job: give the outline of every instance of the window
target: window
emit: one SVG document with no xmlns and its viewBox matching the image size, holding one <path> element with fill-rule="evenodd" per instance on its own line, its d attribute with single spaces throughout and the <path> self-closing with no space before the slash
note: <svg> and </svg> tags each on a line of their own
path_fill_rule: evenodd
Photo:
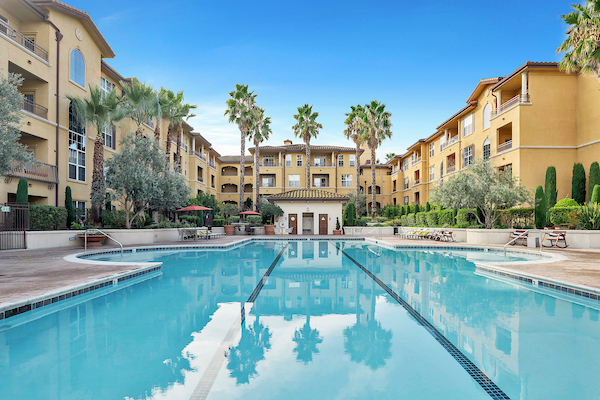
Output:
<svg viewBox="0 0 600 400">
<path fill-rule="evenodd" d="M 404 196 L 403 201 L 404 205 L 409 205 L 409 196 Z"/>
<path fill-rule="evenodd" d="M 353 175 L 349 174 L 347 175 L 342 175 L 341 178 L 341 186 L 344 187 L 352 187 L 353 185 Z"/>
<path fill-rule="evenodd" d="M 297 167 L 302 167 L 303 165 L 303 158 L 301 154 L 298 154 L 296 158 L 297 158 Z"/>
<path fill-rule="evenodd" d="M 314 159 L 314 166 L 322 167 L 326 166 L 326 157 L 324 156 L 315 156 Z"/>
<path fill-rule="evenodd" d="M 70 80 L 75 83 L 84 88 L 85 88 L 85 63 L 82 55 L 80 51 L 76 49 L 71 50 L 70 69 Z"/>
<path fill-rule="evenodd" d="M 349 155 L 349 166 L 351 167 L 355 167 L 355 162 L 356 162 L 355 160 L 356 156 L 354 154 L 350 154 L 352 155 Z"/>
<path fill-rule="evenodd" d="M 184 138 L 184 150 L 187 154 L 188 150 L 188 138 L 186 138 L 188 137 Z"/>
<path fill-rule="evenodd" d="M 263 161 L 262 165 L 265 166 L 275 166 L 275 160 L 273 155 L 268 155 L 270 156 L 263 156 Z"/>
<path fill-rule="evenodd" d="M 473 133 L 474 131 L 474 114 L 470 114 L 470 115 L 463 119 L 462 122 L 462 136 L 465 137 Z"/>
<path fill-rule="evenodd" d="M 291 187 L 299 187 L 300 185 L 300 175 L 294 174 L 295 175 L 290 174 L 289 176 L 288 174 L 288 186 Z"/>
<path fill-rule="evenodd" d="M 286 154 L 285 159 L 285 166 L 287 167 L 291 167 L 292 159 L 292 155 L 290 154 Z"/>
<path fill-rule="evenodd" d="M 106 124 L 102 130 L 102 134 L 104 146 L 114 149 L 115 147 L 115 136 L 116 130 L 115 126 L 110 126 Z"/>
<path fill-rule="evenodd" d="M 463 149 L 463 168 L 473 163 L 474 155 L 474 144 Z"/>
<path fill-rule="evenodd" d="M 85 125 L 81 124 L 77 117 L 76 111 L 74 106 L 71 102 L 69 105 L 69 148 L 68 173 L 69 179 L 71 179 L 85 182 L 86 178 L 86 130 Z"/>
<path fill-rule="evenodd" d="M 443 162 L 441 162 L 440 165 L 440 178 L 443 178 L 444 173 L 443 168 Z"/>
<path fill-rule="evenodd" d="M 429 180 L 430 182 L 434 180 L 435 180 L 435 166 L 433 165 L 429 167 Z"/>
<path fill-rule="evenodd" d="M 408 189 L 409 187 L 409 178 L 407 177 L 405 178 L 404 179 L 404 189 Z"/>
<path fill-rule="evenodd" d="M 344 156 L 343 154 L 339 154 L 338 157 L 338 167 L 344 167 Z"/>
<path fill-rule="evenodd" d="M 86 211 L 86 202 L 84 201 L 77 201 L 73 200 L 72 202 L 75 210 L 76 219 L 79 221 L 84 220 L 87 218 Z"/>
<path fill-rule="evenodd" d="M 107 95 L 115 88 L 114 84 L 103 77 L 101 77 L 101 83 L 100 87 L 101 91 L 101 94 L 103 97 Z"/>
<path fill-rule="evenodd" d="M 484 107 L 483 114 L 483 128 L 484 130 L 489 128 L 490 127 L 490 123 L 492 111 L 492 107 L 490 103 L 489 103 Z"/>
<path fill-rule="evenodd" d="M 267 187 L 265 188 L 271 187 L 275 187 L 275 176 L 271 175 L 264 175 L 266 176 L 262 176 L 262 183 L 261 187 Z"/>
<path fill-rule="evenodd" d="M 489 160 L 490 158 L 490 139 L 488 138 L 487 137 L 483 144 L 483 159 L 485 160 Z"/>
<path fill-rule="evenodd" d="M 327 187 L 327 178 L 323 176 L 314 176 L 314 187 Z"/>
<path fill-rule="evenodd" d="M 431 142 L 429 145 L 429 156 L 430 158 L 434 156 L 435 154 L 435 142 Z"/>
<path fill-rule="evenodd" d="M 5 34 L 6 35 L 8 31 L 9 21 L 9 19 L 3 15 L 0 14 L 0 32 Z"/>
<path fill-rule="evenodd" d="M 408 159 L 405 159 L 403 165 L 403 169 L 404 171 L 408 170 Z"/>
</svg>

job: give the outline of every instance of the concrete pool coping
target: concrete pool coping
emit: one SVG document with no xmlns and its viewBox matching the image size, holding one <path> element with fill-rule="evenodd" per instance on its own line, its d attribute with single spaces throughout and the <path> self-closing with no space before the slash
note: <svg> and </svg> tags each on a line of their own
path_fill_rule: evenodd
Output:
<svg viewBox="0 0 600 400">
<path fill-rule="evenodd" d="M 63 248 L 56 249 L 4 251 L 0 264 L 0 320 L 15 315 L 15 311 L 25 312 L 35 308 L 36 303 L 52 300 L 71 293 L 113 282 L 159 269 L 161 263 L 133 262 L 103 262 L 79 258 L 83 253 L 81 249 Z M 600 251 L 586 250 L 544 250 L 543 260 L 538 260 L 508 263 L 485 263 L 474 261 L 477 266 L 486 270 L 492 270 L 515 278 L 522 277 L 555 285 L 559 291 L 577 290 L 600 294 L 600 262 L 597 261 Z M 378 239 L 340 236 L 297 236 L 293 238 L 275 236 L 254 236 L 250 238 L 234 236 L 196 243 L 169 242 L 127 246 L 126 251 L 138 250 L 145 251 L 159 249 L 169 250 L 203 248 L 226 249 L 253 241 L 276 240 L 365 240 L 370 243 L 396 248 L 465 249 L 502 251 L 502 246 L 488 246 L 459 243 L 401 239 L 391 236 Z M 90 250 L 86 254 L 95 253 L 120 253 L 120 249 L 114 246 Z M 540 254 L 538 252 L 525 249 L 511 248 L 510 253 Z"/>
</svg>

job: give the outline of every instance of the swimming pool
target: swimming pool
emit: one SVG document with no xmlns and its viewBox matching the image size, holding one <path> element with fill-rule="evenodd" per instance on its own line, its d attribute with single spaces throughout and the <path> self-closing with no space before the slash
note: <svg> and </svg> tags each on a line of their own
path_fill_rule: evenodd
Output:
<svg viewBox="0 0 600 400">
<path fill-rule="evenodd" d="M 479 271 L 471 260 L 484 256 L 486 262 L 493 255 L 482 251 L 390 249 L 362 241 L 314 241 L 256 241 L 229 249 L 136 252 L 124 256 L 124 261 L 163 261 L 162 270 L 0 321 L 0 345 L 0 398 L 5 399 L 282 399 L 400 399 L 585 399 L 598 397 L 600 364 L 600 303 Z M 98 255 L 92 259 L 121 261 L 118 255 Z M 518 254 L 511 262 L 529 258 Z"/>
</svg>

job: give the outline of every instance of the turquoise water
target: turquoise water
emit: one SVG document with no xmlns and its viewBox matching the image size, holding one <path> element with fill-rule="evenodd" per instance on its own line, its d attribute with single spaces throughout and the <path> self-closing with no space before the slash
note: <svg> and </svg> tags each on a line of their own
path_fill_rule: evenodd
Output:
<svg viewBox="0 0 600 400">
<path fill-rule="evenodd" d="M 600 329 L 598 304 L 479 272 L 470 260 L 481 258 L 483 252 L 391 250 L 361 242 L 277 241 L 249 244 L 226 251 L 202 250 L 175 252 L 145 252 L 126 256 L 127 260 L 154 260 L 164 262 L 162 271 L 0 321 L 0 399 L 186 399 L 208 393 L 207 399 L 538 399 L 596 399 L 600 398 Z M 483 377 L 489 381 L 486 391 L 476 378 Z M 490 395 L 490 385 L 502 394 Z M 99 256 L 95 259 L 111 259 L 115 256 Z"/>
</svg>

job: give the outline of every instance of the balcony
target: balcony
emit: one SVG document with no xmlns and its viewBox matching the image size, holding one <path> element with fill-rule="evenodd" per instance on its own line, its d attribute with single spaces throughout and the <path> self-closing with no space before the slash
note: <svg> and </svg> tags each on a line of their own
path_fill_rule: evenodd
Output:
<svg viewBox="0 0 600 400">
<path fill-rule="evenodd" d="M 209 166 L 214 169 L 216 169 L 215 165 L 214 160 L 210 160 L 209 162 Z"/>
<path fill-rule="evenodd" d="M 58 182 L 57 170 L 56 166 L 51 165 L 39 162 L 27 163 L 17 162 L 13 162 L 11 170 L 5 175 L 11 177 L 25 178 L 31 180 L 55 184 L 59 183 Z"/>
<path fill-rule="evenodd" d="M 42 118 L 47 119 L 48 113 L 48 109 L 32 101 L 25 98 L 23 99 L 22 110 L 34 114 Z"/>
<path fill-rule="evenodd" d="M 311 166 L 318 167 L 330 167 L 334 166 L 331 162 L 323 161 L 316 161 L 312 163 Z"/>
<path fill-rule="evenodd" d="M 419 185 L 420 183 L 420 179 L 418 178 L 416 179 L 414 179 L 413 186 Z"/>
<path fill-rule="evenodd" d="M 491 117 L 493 118 L 511 109 L 520 104 L 526 103 L 530 103 L 529 93 L 525 94 L 518 94 L 507 101 L 492 111 Z"/>
<path fill-rule="evenodd" d="M 454 165 L 449 165 L 447 168 L 446 173 L 450 173 L 455 172 L 456 168 L 456 166 Z"/>
<path fill-rule="evenodd" d="M 194 150 L 193 149 L 192 154 L 195 156 L 200 159 L 204 161 L 206 161 L 206 158 L 199 152 Z"/>
<path fill-rule="evenodd" d="M 413 166 L 421 162 L 422 161 L 422 157 L 418 157 L 418 158 L 412 160 L 411 166 Z"/>
<path fill-rule="evenodd" d="M 512 140 L 509 140 L 497 146 L 497 151 L 498 153 L 506 151 L 512 148 Z"/>
<path fill-rule="evenodd" d="M 276 167 L 280 166 L 280 163 L 278 161 L 270 160 L 263 160 L 263 162 L 258 165 L 261 167 Z"/>
<path fill-rule="evenodd" d="M 44 49 L 32 41 L 16 30 L 6 24 L 4 21 L 0 20 L 0 35 L 3 35 L 15 42 L 21 47 L 28 51 L 33 53 L 41 58 L 47 62 L 48 60 L 48 52 Z"/>
<path fill-rule="evenodd" d="M 459 137 L 457 136 L 459 135 L 455 135 L 455 136 L 451 138 L 447 141 L 441 144 L 440 147 L 440 151 L 442 151 L 448 147 L 458 142 Z"/>
</svg>

